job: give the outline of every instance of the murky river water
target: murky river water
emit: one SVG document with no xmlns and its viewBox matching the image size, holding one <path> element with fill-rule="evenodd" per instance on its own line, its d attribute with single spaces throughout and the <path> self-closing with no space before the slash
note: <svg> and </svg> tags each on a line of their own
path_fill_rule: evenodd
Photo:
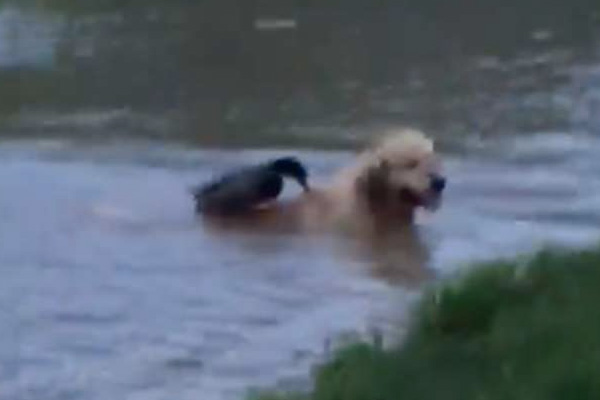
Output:
<svg viewBox="0 0 600 400">
<path fill-rule="evenodd" d="M 325 343 L 346 332 L 401 325 L 414 291 L 372 275 L 368 259 L 353 257 L 351 251 L 340 251 L 340 238 L 266 234 L 246 232 L 211 233 L 195 220 L 186 188 L 214 171 L 281 153 L 295 153 L 306 159 L 318 179 L 351 160 L 350 154 L 333 152 L 263 151 L 195 151 L 149 145 L 81 146 L 58 142 L 4 142 L 0 147 L 0 241 L 2 342 L 0 346 L 2 398 L 11 399 L 106 399 L 110 398 L 177 399 L 234 399 L 250 387 L 278 383 L 293 384 L 306 377 L 311 364 L 323 354 Z M 420 221 L 436 272 L 448 273 L 465 261 L 523 252 L 549 242 L 573 245 L 592 243 L 600 233 L 600 142 L 599 138 L 556 134 L 506 142 L 497 154 L 472 152 L 470 157 L 446 155 L 450 185 L 445 204 L 438 214 L 421 216 Z"/>
<path fill-rule="evenodd" d="M 102 18 L 73 17 L 74 13 L 29 13 L 0 7 L 0 193 L 0 398 L 10 400 L 78 400 L 137 399 L 219 400 L 240 399 L 249 388 L 265 386 L 304 387 L 311 367 L 325 355 L 330 344 L 376 328 L 401 333 L 410 306 L 425 281 L 452 273 L 468 262 L 527 252 L 549 243 L 579 247 L 600 238 L 600 73 L 597 46 L 586 47 L 586 60 L 574 49 L 546 51 L 545 42 L 554 32 L 540 29 L 532 33 L 541 53 L 521 55 L 507 62 L 495 56 L 475 57 L 434 77 L 415 69 L 402 85 L 376 89 L 368 112 L 357 116 L 388 125 L 401 121 L 440 127 L 430 132 L 440 141 L 449 180 L 448 194 L 438 214 L 419 214 L 418 226 L 430 259 L 426 269 L 402 268 L 408 261 L 400 252 L 393 258 L 394 271 L 381 270 L 378 260 L 356 249 L 348 237 L 208 229 L 194 216 L 188 188 L 222 170 L 278 154 L 296 154 L 305 160 L 316 182 L 323 182 L 338 168 L 353 160 L 353 154 L 343 151 L 272 149 L 274 136 L 246 133 L 242 141 L 256 150 L 218 150 L 213 148 L 241 140 L 220 129 L 223 121 L 252 125 L 254 115 L 271 122 L 292 109 L 304 112 L 287 118 L 313 118 L 309 124 L 296 123 L 274 142 L 306 144 L 315 149 L 322 144 L 360 142 L 368 124 L 312 115 L 314 109 L 331 111 L 305 93 L 291 95 L 299 102 L 270 114 L 272 105 L 247 107 L 272 95 L 299 76 L 280 76 L 265 93 L 232 79 L 237 69 L 220 76 L 220 63 L 233 60 L 223 36 L 205 58 L 194 59 L 200 34 L 194 30 L 201 7 L 191 16 L 162 9 L 148 13 L 102 14 Z M 163 119 L 174 108 L 200 114 L 198 124 L 184 136 L 212 147 L 182 146 Z M 196 73 L 210 61 L 213 70 Z"/>
</svg>

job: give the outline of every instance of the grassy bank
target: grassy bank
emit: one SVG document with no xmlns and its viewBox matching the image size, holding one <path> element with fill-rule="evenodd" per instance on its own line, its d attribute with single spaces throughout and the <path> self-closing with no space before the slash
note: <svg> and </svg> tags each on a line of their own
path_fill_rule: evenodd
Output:
<svg viewBox="0 0 600 400">
<path fill-rule="evenodd" d="M 315 389 L 310 395 L 262 395 L 261 400 L 451 400 L 491 400 L 495 399 L 560 400 L 600 399 L 600 248 L 578 252 L 543 252 L 526 261 L 494 263 L 475 270 L 463 278 L 427 294 L 416 312 L 415 322 L 404 344 L 396 349 L 384 350 L 369 344 L 357 344 L 340 351 L 333 360 L 319 369 L 315 379 Z"/>
</svg>

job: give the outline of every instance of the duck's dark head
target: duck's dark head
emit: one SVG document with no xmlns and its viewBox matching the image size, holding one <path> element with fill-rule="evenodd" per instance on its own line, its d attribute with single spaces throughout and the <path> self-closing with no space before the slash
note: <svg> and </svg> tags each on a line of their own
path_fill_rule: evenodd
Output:
<svg viewBox="0 0 600 400">
<path fill-rule="evenodd" d="M 284 157 L 272 161 L 268 164 L 269 169 L 279 174 L 284 176 L 288 176 L 297 180 L 304 190 L 307 191 L 309 190 L 308 181 L 307 183 L 308 174 L 304 166 L 300 162 L 299 160 L 294 157 Z"/>
</svg>

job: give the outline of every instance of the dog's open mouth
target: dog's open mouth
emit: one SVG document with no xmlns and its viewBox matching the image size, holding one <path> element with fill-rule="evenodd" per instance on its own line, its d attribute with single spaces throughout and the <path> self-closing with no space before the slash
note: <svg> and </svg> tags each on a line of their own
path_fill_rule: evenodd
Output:
<svg viewBox="0 0 600 400">
<path fill-rule="evenodd" d="M 416 207 L 422 207 L 428 210 L 433 211 L 437 210 L 441 203 L 441 193 L 429 190 L 424 193 L 418 193 L 410 189 L 406 188 L 402 188 L 399 192 L 399 196 L 401 201 L 412 205 Z"/>
</svg>

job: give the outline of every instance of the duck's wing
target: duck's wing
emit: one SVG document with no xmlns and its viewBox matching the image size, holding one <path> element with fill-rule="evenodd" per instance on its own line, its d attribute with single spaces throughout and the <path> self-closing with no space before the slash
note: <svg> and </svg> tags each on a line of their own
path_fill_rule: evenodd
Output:
<svg viewBox="0 0 600 400">
<path fill-rule="evenodd" d="M 197 198 L 208 196 L 219 193 L 224 190 L 236 186 L 237 182 L 246 181 L 245 175 L 252 175 L 254 168 L 245 168 L 243 169 L 235 170 L 215 178 L 203 184 L 199 185 L 192 189 L 192 195 Z"/>
<path fill-rule="evenodd" d="M 276 197 L 279 193 L 283 185 L 281 177 L 265 169 L 259 168 L 252 168 L 228 174 L 217 180 L 210 182 L 199 189 L 194 196 L 197 203 L 197 209 L 200 211 L 215 211 L 223 213 L 233 213 L 245 211 L 267 200 L 271 197 Z"/>
</svg>

